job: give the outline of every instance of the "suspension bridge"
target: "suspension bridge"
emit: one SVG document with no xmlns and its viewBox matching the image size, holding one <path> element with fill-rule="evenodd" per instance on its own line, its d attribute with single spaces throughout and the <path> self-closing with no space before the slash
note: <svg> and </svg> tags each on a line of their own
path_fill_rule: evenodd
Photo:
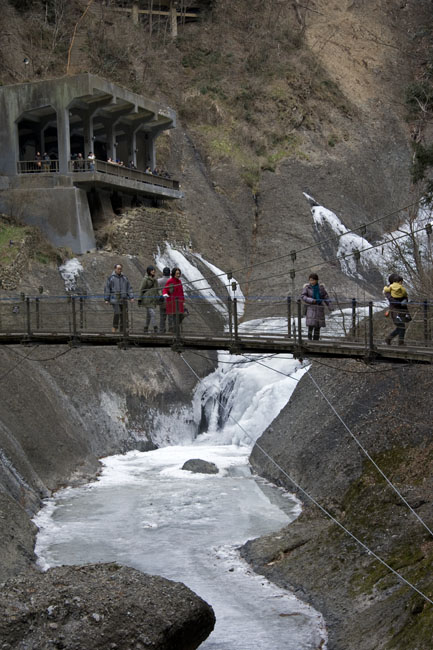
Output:
<svg viewBox="0 0 433 650">
<path fill-rule="evenodd" d="M 322 331 L 320 341 L 308 340 L 302 303 L 289 297 L 248 300 L 246 304 L 228 295 L 210 300 L 194 294 L 187 296 L 188 316 L 182 320 L 180 314 L 176 316 L 173 331 L 145 332 L 146 309 L 125 299 L 119 303 L 121 314 L 119 331 L 112 332 L 113 309 L 105 304 L 102 296 L 71 295 L 54 297 L 42 296 L 24 296 L 0 299 L 0 345 L 24 344 L 86 346 L 117 346 L 121 348 L 168 348 L 180 352 L 188 349 L 215 350 L 226 350 L 233 354 L 253 353 L 270 354 L 288 353 L 298 358 L 312 358 L 355 359 L 367 362 L 408 363 L 433 364 L 433 343 L 432 339 L 433 305 L 426 301 L 410 306 L 413 319 L 407 327 L 404 345 L 386 344 L 382 319 L 374 312 L 385 309 L 380 304 L 359 302 L 354 299 L 334 301 L 332 314 L 327 315 L 327 327 Z M 386 324 L 388 331 L 395 328 L 389 318 Z M 159 311 L 156 307 L 157 326 L 159 326 Z"/>
</svg>

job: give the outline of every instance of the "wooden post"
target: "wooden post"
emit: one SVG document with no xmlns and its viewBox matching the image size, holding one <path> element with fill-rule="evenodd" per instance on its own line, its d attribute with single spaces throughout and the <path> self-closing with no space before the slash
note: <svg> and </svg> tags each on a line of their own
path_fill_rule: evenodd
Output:
<svg viewBox="0 0 433 650">
<path fill-rule="evenodd" d="M 233 308 L 232 299 L 230 295 L 228 297 L 228 309 L 229 327 L 229 331 L 230 339 L 232 338 L 233 334 Z"/>
<path fill-rule="evenodd" d="M 132 7 L 132 20 L 134 24 L 134 25 L 138 25 L 139 21 L 138 5 L 137 2 L 133 2 Z"/>
<path fill-rule="evenodd" d="M 179 304 L 179 300 L 176 296 L 175 301 L 175 328 L 176 340 L 179 344 L 180 342 L 180 323 Z"/>
<path fill-rule="evenodd" d="M 76 338 L 77 334 L 77 324 L 76 311 L 76 307 L 75 296 L 71 296 L 71 302 L 72 322 L 72 332 L 73 338 Z"/>
<path fill-rule="evenodd" d="M 300 299 L 298 299 L 297 302 L 298 312 L 297 316 L 298 324 L 298 340 L 299 344 L 302 344 L 302 303 Z"/>
<path fill-rule="evenodd" d="M 373 302 L 369 300 L 368 307 L 368 311 L 369 315 L 368 322 L 368 347 L 370 352 L 374 352 L 374 344 L 373 321 Z"/>
<path fill-rule="evenodd" d="M 35 300 L 36 320 L 36 329 L 40 329 L 40 299 L 37 297 Z"/>
<path fill-rule="evenodd" d="M 291 296 L 287 296 L 287 310 L 288 330 L 288 338 L 290 339 L 292 335 L 291 320 Z"/>
<path fill-rule="evenodd" d="M 238 338 L 238 319 L 237 302 L 237 298 L 233 298 L 233 305 L 234 325 L 234 333 L 235 339 L 237 342 Z"/>
<path fill-rule="evenodd" d="M 356 310 L 357 302 L 355 298 L 352 298 L 352 317 L 351 334 L 354 339 L 356 336 Z"/>
<path fill-rule="evenodd" d="M 170 22 L 171 34 L 172 40 L 176 38 L 178 34 L 177 17 L 177 9 L 175 0 L 170 0 L 170 6 L 169 10 L 170 14 Z"/>
<path fill-rule="evenodd" d="M 81 330 L 84 329 L 84 300 L 83 296 L 80 296 L 79 301 L 80 322 L 80 328 Z"/>
<path fill-rule="evenodd" d="M 26 300 L 26 311 L 27 331 L 27 335 L 30 337 L 32 335 L 31 322 L 30 300 L 30 299 L 31 298 L 27 297 L 26 296 L 25 302 Z"/>
<path fill-rule="evenodd" d="M 128 333 L 128 309 L 127 298 L 123 298 L 121 304 L 122 327 L 122 334 L 125 344 L 126 344 Z"/>
</svg>

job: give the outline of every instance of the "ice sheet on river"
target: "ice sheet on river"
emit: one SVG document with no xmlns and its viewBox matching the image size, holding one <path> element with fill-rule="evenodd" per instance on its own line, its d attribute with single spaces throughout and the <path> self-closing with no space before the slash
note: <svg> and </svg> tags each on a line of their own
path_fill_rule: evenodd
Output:
<svg viewBox="0 0 433 650">
<path fill-rule="evenodd" d="M 279 589 L 251 571 L 238 556 L 237 547 L 249 539 L 281 528 L 299 514 L 299 505 L 292 497 L 275 489 L 273 504 L 248 471 L 248 448 L 231 445 L 209 446 L 201 445 L 169 447 L 145 453 L 135 452 L 104 459 L 104 471 L 98 481 L 78 489 L 66 489 L 57 495 L 55 508 L 51 502 L 38 516 L 36 522 L 41 529 L 36 550 L 45 567 L 68 563 L 115 561 L 155 574 L 185 583 L 214 607 L 217 619 L 215 631 L 201 647 L 211 650 L 312 650 L 317 648 L 324 637 L 323 621 L 319 614 L 287 592 Z M 221 469 L 218 475 L 193 474 L 181 469 L 184 462 L 194 456 L 213 462 Z"/>
</svg>

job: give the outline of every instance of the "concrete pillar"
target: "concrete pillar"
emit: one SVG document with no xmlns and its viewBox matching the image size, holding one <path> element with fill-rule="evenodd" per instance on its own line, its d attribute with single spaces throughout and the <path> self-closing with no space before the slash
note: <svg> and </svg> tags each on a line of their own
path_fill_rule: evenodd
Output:
<svg viewBox="0 0 433 650">
<path fill-rule="evenodd" d="M 145 165 L 150 166 L 152 170 L 155 168 L 156 164 L 155 141 L 155 135 L 151 132 L 146 132 L 145 137 L 146 150 L 145 155 Z"/>
<path fill-rule="evenodd" d="M 88 112 L 82 114 L 83 128 L 83 134 L 84 146 L 83 157 L 86 158 L 89 152 L 93 151 L 94 146 L 93 131 L 93 113 Z"/>
<path fill-rule="evenodd" d="M 116 143 L 115 126 L 115 122 L 111 121 L 112 122 L 106 122 L 106 128 L 107 150 L 107 157 L 111 157 L 115 161 L 117 156 Z"/>
<path fill-rule="evenodd" d="M 43 155 L 45 151 L 45 131 L 46 125 L 44 125 L 40 130 L 39 136 L 40 148 L 41 155 L 43 156 Z"/>
<path fill-rule="evenodd" d="M 71 155 L 70 146 L 70 133 L 69 114 L 69 110 L 63 107 L 56 110 L 57 116 L 57 132 L 59 163 L 59 170 L 61 174 L 67 174 L 69 170 L 69 163 Z"/>
<path fill-rule="evenodd" d="M 133 130 L 135 131 L 132 131 L 131 136 L 129 139 L 129 154 L 130 158 L 128 162 L 132 161 L 135 166 L 137 166 L 137 130 Z"/>
<path fill-rule="evenodd" d="M 137 134 L 141 127 L 141 125 L 133 129 L 129 129 L 126 131 L 127 147 L 128 165 L 132 161 L 136 167 L 137 165 L 137 155 L 138 151 L 137 142 Z"/>
</svg>

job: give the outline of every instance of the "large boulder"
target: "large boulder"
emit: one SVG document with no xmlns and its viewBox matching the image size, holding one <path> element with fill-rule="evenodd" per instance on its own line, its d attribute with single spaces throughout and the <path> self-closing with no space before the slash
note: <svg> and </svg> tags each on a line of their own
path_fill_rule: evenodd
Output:
<svg viewBox="0 0 433 650">
<path fill-rule="evenodd" d="M 190 459 L 186 461 L 182 467 L 182 470 L 186 470 L 190 471 L 194 473 L 215 474 L 219 472 L 218 468 L 214 463 L 200 459 Z"/>
<path fill-rule="evenodd" d="M 61 648 L 65 650 L 81 650 L 85 648 L 95 650 L 125 650 L 130 648 L 136 650 L 194 650 L 206 639 L 213 629 L 215 618 L 212 608 L 183 584 L 170 581 L 161 577 L 144 574 L 134 569 L 112 563 L 80 566 L 63 566 L 51 569 L 45 573 L 25 573 L 0 585 L 0 638 L 4 649 L 25 649 Z"/>
</svg>

